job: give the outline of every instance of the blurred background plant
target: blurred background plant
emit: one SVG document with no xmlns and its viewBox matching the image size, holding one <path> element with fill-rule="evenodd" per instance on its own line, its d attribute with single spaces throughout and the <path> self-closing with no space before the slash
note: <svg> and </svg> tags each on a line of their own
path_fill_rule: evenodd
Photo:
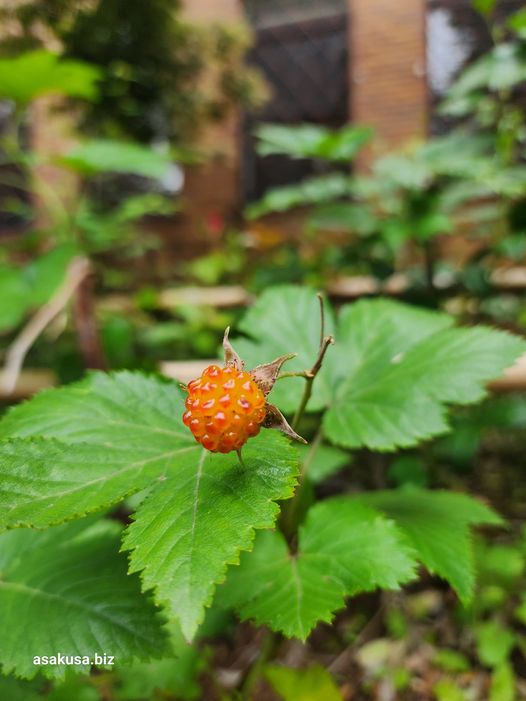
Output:
<svg viewBox="0 0 526 701">
<path fill-rule="evenodd" d="M 486 319 L 513 330 L 525 330 L 524 286 L 498 282 L 526 259 L 526 188 L 524 98 L 526 75 L 526 11 L 498 14 L 499 2 L 476 0 L 493 45 L 461 72 L 436 109 L 444 133 L 380 154 L 377 150 L 378 137 L 368 125 L 264 124 L 257 127 L 258 150 L 263 160 L 283 156 L 298 164 L 309 162 L 311 178 L 269 190 L 228 220 L 215 207 L 198 207 L 201 227 L 192 229 L 189 246 L 171 227 L 183 210 L 181 191 L 192 166 L 210 163 L 210 147 L 201 145 L 200 132 L 240 108 L 252 114 L 272 94 L 245 60 L 255 38 L 245 29 L 214 24 L 205 29 L 185 20 L 180 3 L 169 0 L 147 2 L 37 0 L 4 5 L 0 14 L 9 32 L 0 43 L 0 157 L 0 212 L 7 235 L 0 251 L 0 330 L 3 362 L 42 309 L 51 311 L 21 358 L 32 368 L 51 369 L 60 383 L 78 378 L 86 367 L 157 369 L 163 360 L 214 358 L 223 328 L 236 321 L 253 294 L 278 283 L 306 283 L 326 289 L 340 301 L 347 276 L 369 276 L 367 295 L 386 290 L 413 302 L 446 309 L 471 324 Z M 453 431 L 445 437 L 390 457 L 370 450 L 354 454 L 324 444 L 310 470 L 310 490 L 324 497 L 348 488 L 361 490 L 412 485 L 482 492 L 510 521 L 510 531 L 477 545 L 481 577 L 477 602 L 466 611 L 434 577 L 400 596 L 362 596 L 330 627 L 320 627 L 307 647 L 289 642 L 273 653 L 285 666 L 260 664 L 265 692 L 292 701 L 304 686 L 314 699 L 408 699 L 517 701 L 524 692 L 526 603 L 524 596 L 526 545 L 520 523 L 525 518 L 522 467 L 526 410 L 523 396 L 511 394 L 456 412 Z M 190 647 L 173 631 L 178 657 L 57 683 L 0 677 L 0 698 L 103 699 L 237 698 L 251 664 L 265 644 L 265 637 L 247 625 L 236 626 L 229 615 L 213 609 L 202 630 L 198 646 Z M 38 119 L 53 122 L 66 116 L 75 139 L 67 148 L 35 147 Z M 234 302 L 219 303 L 224 285 L 235 286 Z M 462 238 L 460 259 L 450 253 Z M 278 217 L 297 212 L 299 222 Z M 286 667 L 309 667 L 309 675 Z"/>
</svg>

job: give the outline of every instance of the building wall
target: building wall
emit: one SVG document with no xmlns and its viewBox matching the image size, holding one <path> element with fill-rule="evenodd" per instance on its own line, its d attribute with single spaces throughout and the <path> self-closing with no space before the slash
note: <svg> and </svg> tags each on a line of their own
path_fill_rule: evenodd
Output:
<svg viewBox="0 0 526 701">
<path fill-rule="evenodd" d="M 186 182 L 184 190 L 184 215 L 181 223 L 187 235 L 192 232 L 198 235 L 206 232 L 208 218 L 230 220 L 240 208 L 240 163 L 241 156 L 240 113 L 234 109 L 228 117 L 220 123 L 211 125 L 206 128 L 201 138 L 200 147 L 207 156 L 207 161 L 202 165 L 187 169 Z M 243 21 L 243 9 L 241 0 L 184 0 L 185 17 L 190 21 L 203 24 L 224 23 L 238 23 Z"/>
<path fill-rule="evenodd" d="M 428 98 L 425 55 L 425 0 L 349 0 L 351 58 L 350 74 L 352 82 L 350 114 L 354 122 L 372 125 L 376 131 L 375 147 L 383 151 L 399 146 L 407 140 L 426 137 L 428 122 Z"/>
<path fill-rule="evenodd" d="M 376 131 L 374 143 L 359 165 L 366 167 L 374 152 L 382 152 L 395 148 L 412 139 L 425 138 L 428 129 L 429 105 L 426 75 L 426 51 L 425 30 L 426 0 L 347 0 L 349 12 L 349 117 L 353 122 L 372 125 Z M 194 201 L 194 180 L 199 183 L 200 193 L 198 211 L 202 211 L 203 198 L 210 194 L 214 208 L 227 215 L 241 205 L 240 176 L 241 139 L 239 119 L 234 116 L 227 123 L 209 128 L 205 142 L 220 144 L 223 154 L 217 153 L 216 166 L 213 161 L 196 175 L 191 172 L 188 187 L 189 200 Z M 238 21 L 244 17 L 243 0 L 185 0 L 189 19 L 204 23 Z M 221 191 L 214 189 L 213 184 L 219 171 L 221 175 Z"/>
</svg>

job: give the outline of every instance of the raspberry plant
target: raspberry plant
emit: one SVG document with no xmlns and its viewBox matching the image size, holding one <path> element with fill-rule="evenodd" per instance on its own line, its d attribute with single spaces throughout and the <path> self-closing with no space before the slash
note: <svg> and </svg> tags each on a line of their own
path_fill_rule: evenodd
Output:
<svg viewBox="0 0 526 701">
<path fill-rule="evenodd" d="M 196 639 L 207 607 L 214 603 L 285 635 L 305 639 L 319 621 L 329 622 L 350 595 L 379 588 L 395 589 L 416 577 L 419 563 L 449 582 L 464 603 L 472 596 L 475 572 L 470 530 L 475 524 L 501 524 L 499 516 L 477 499 L 468 495 L 412 488 L 358 494 L 346 493 L 316 501 L 307 484 L 323 480 L 348 460 L 350 449 L 389 451 L 415 444 L 447 431 L 449 406 L 475 403 L 485 396 L 485 384 L 513 363 L 526 347 L 522 339 L 487 327 L 456 328 L 451 317 L 386 300 L 364 300 L 343 307 L 337 314 L 324 303 L 325 332 L 320 341 L 319 302 L 309 289 L 278 287 L 265 293 L 240 322 L 235 347 L 251 369 L 295 352 L 284 373 L 277 367 L 270 399 L 310 441 L 301 447 L 277 431 L 261 431 L 244 443 L 241 462 L 235 452 L 211 452 L 198 443 L 182 421 L 187 393 L 174 382 L 138 373 L 91 374 L 79 383 L 46 391 L 8 412 L 0 423 L 0 540 L 0 609 L 2 616 L 0 660 L 4 672 L 30 678 L 37 672 L 32 656 L 63 653 L 93 657 L 101 649 L 121 662 L 168 654 L 171 637 L 165 631 L 177 624 L 187 640 Z M 111 513 L 134 494 L 133 523 L 122 529 Z M 60 665 L 41 668 L 46 676 L 62 676 Z"/>
</svg>

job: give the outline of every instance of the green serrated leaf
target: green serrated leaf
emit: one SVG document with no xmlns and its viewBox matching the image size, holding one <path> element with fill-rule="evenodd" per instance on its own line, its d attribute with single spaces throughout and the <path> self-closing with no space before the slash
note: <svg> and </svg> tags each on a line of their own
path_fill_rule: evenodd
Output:
<svg viewBox="0 0 526 701">
<path fill-rule="evenodd" d="M 272 527 L 279 510 L 275 500 L 291 497 L 295 483 L 296 452 L 280 435 L 267 432 L 248 442 L 243 450 L 243 459 L 247 467 L 241 466 L 236 455 L 213 455 L 202 449 L 197 467 L 193 460 L 179 461 L 177 471 L 166 477 L 139 508 L 124 538 L 124 548 L 132 551 L 130 558 L 130 571 L 141 571 L 145 589 L 154 588 L 157 601 L 168 604 L 169 609 L 179 619 L 184 635 L 191 640 L 203 618 L 205 606 L 211 603 L 216 583 L 224 578 L 227 564 L 238 563 L 239 551 L 251 549 L 255 529 Z"/>
<path fill-rule="evenodd" d="M 475 577 L 474 556 L 471 533 L 471 525 L 502 525 L 503 521 L 496 513 L 479 501 L 465 494 L 442 491 L 430 491 L 411 487 L 406 489 L 374 492 L 357 497 L 358 501 L 378 509 L 394 520 L 407 537 L 411 545 L 416 551 L 420 560 L 430 572 L 435 573 L 447 580 L 456 591 L 463 602 L 468 603 L 472 597 Z"/>
<path fill-rule="evenodd" d="M 297 353 L 297 357 L 287 362 L 282 371 L 302 371 L 311 368 L 316 358 L 320 337 L 320 303 L 311 289 L 288 286 L 277 286 L 262 294 L 241 320 L 238 328 L 249 336 L 251 340 L 239 338 L 232 342 L 238 352 L 245 361 L 248 369 L 288 353 Z M 269 399 L 283 411 L 293 412 L 297 406 L 304 388 L 305 379 L 292 377 L 279 380 L 274 386 Z M 316 379 L 313 395 L 309 406 L 311 410 L 320 409 L 329 403 L 332 391 L 327 371 L 322 370 Z M 325 303 L 326 323 L 326 335 L 334 333 L 333 315 L 329 305 Z"/>
<path fill-rule="evenodd" d="M 182 423 L 181 417 L 184 410 L 183 393 L 176 383 L 132 372 L 124 371 L 112 374 L 93 373 L 78 383 L 43 391 L 31 399 L 11 409 L 0 421 L 0 438 L 38 436 L 58 439 L 65 443 L 79 443 L 102 444 L 108 449 L 144 448 L 145 444 L 161 444 L 164 450 L 177 444 L 192 445 L 197 449 L 191 435 Z"/>
<path fill-rule="evenodd" d="M 12 672 L 21 677 L 32 678 L 39 670 L 47 677 L 62 677 L 66 668 L 63 664 L 34 664 L 34 657 L 68 655 L 95 658 L 95 654 L 114 655 L 116 662 L 130 661 L 135 658 L 143 659 L 161 654 L 166 648 L 166 637 L 162 629 L 162 622 L 149 600 L 141 594 L 139 578 L 126 574 L 126 559 L 118 553 L 119 527 L 116 523 L 100 522 L 76 522 L 40 532 L 19 529 L 0 536 L 0 608 L 2 612 L 2 634 L 0 642 L 0 661 L 4 673 Z M 76 671 L 89 671 L 90 664 L 75 665 Z"/>
<path fill-rule="evenodd" d="M 67 444 L 56 440 L 36 437 L 32 439 L 17 439 L 0 442 L 0 456 L 2 467 L 0 483 L 0 530 L 24 526 L 42 528 L 85 515 L 117 503 L 127 496 L 147 487 L 187 455 L 194 466 L 199 451 L 193 446 L 170 446 L 164 451 L 160 451 L 160 445 L 143 444 L 140 449 L 136 447 L 112 449 L 103 445 L 80 444 Z"/>
<path fill-rule="evenodd" d="M 333 357 L 328 359 L 335 395 L 323 422 L 326 435 L 334 442 L 350 447 L 364 446 L 380 450 L 415 444 L 419 439 L 445 431 L 447 426 L 442 407 L 425 395 L 423 387 L 397 381 L 396 374 L 404 354 L 411 348 L 451 324 L 453 319 L 441 314 L 436 314 L 386 300 L 364 301 L 343 308 L 340 318 Z"/>
<path fill-rule="evenodd" d="M 47 391 L 10 411 L 0 424 L 0 459 L 4 468 L 0 482 L 1 528 L 25 525 L 43 527 L 110 506 L 132 493 L 157 484 L 138 510 L 136 520 L 126 535 L 126 548 L 135 550 L 130 558 L 132 571 L 143 569 L 144 587 L 156 589 L 159 602 L 168 603 L 180 618 L 185 635 L 192 636 L 228 563 L 236 562 L 240 550 L 251 549 L 254 529 L 271 527 L 279 511 L 275 501 L 292 496 L 298 459 L 294 448 L 278 432 L 266 431 L 248 442 L 243 451 L 244 468 L 235 454 L 225 455 L 207 453 L 197 444 L 180 419 L 184 411 L 183 395 L 177 384 L 135 373 L 123 372 L 108 376 L 97 372 L 78 384 Z M 210 550 L 212 539 L 217 539 L 216 548 Z"/>
<path fill-rule="evenodd" d="M 304 524 L 300 529 L 298 552 L 292 556 L 283 537 L 279 532 L 265 532 L 258 534 L 253 552 L 242 556 L 239 568 L 230 568 L 226 585 L 219 590 L 219 602 L 223 605 L 235 607 L 243 618 L 250 618 L 290 637 L 297 637 L 304 640 L 319 621 L 330 622 L 335 611 L 344 607 L 345 597 L 379 587 L 394 589 L 414 576 L 414 561 L 412 551 L 404 542 L 396 526 L 371 509 L 351 502 L 348 498 L 336 498 L 321 502 L 312 507 Z"/>
<path fill-rule="evenodd" d="M 342 696 L 331 674 L 321 666 L 315 665 L 305 669 L 293 669 L 275 665 L 265 667 L 264 675 L 278 694 L 286 701 L 342 701 Z"/>
<path fill-rule="evenodd" d="M 446 419 L 447 403 L 468 404 L 484 398 L 486 382 L 500 375 L 526 348 L 524 341 L 506 333 L 482 327 L 471 329 L 448 329 L 452 322 L 450 317 L 411 308 L 397 303 L 379 300 L 359 302 L 344 309 L 339 322 L 335 353 L 327 362 L 334 378 L 335 398 L 324 418 L 324 431 L 331 441 L 350 447 L 366 446 L 378 450 L 391 450 L 396 447 L 407 447 L 427 438 L 444 432 L 449 428 Z"/>
<path fill-rule="evenodd" d="M 468 404 L 484 398 L 486 382 L 498 376 L 526 350 L 524 340 L 506 333 L 483 327 L 468 329 L 451 329 L 453 317 L 387 300 L 360 300 L 343 308 L 336 323 L 327 304 L 326 311 L 326 333 L 335 334 L 336 344 L 328 350 L 321 370 L 315 380 L 307 411 L 328 409 L 323 419 L 324 432 L 331 442 L 350 448 L 367 447 L 377 450 L 391 450 L 412 445 L 448 430 L 447 411 L 449 404 Z M 306 370 L 311 367 L 319 346 L 319 304 L 312 290 L 290 286 L 280 286 L 265 292 L 240 323 L 240 327 L 251 339 L 236 339 L 235 346 L 249 367 L 284 353 L 297 352 L 298 356 L 287 365 L 288 372 Z M 276 383 L 271 399 L 283 410 L 290 413 L 297 407 L 304 388 L 304 378 L 283 378 Z"/>
<path fill-rule="evenodd" d="M 176 466 L 180 458 L 187 458 L 196 466 L 200 449 L 180 420 L 184 409 L 182 394 L 177 385 L 132 373 L 124 372 L 109 376 L 98 373 L 77 384 L 46 391 L 10 411 L 0 424 L 0 438 L 16 437 L 0 442 L 0 458 L 3 467 L 0 483 L 0 528 L 23 526 L 45 527 L 107 507 L 144 488 Z"/>
</svg>

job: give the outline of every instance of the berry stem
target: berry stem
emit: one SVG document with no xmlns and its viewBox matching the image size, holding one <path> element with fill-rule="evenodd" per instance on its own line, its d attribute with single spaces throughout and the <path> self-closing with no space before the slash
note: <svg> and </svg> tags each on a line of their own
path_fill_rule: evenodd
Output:
<svg viewBox="0 0 526 701">
<path fill-rule="evenodd" d="M 311 369 L 300 374 L 306 379 L 304 391 L 299 405 L 292 422 L 292 428 L 296 431 L 305 411 L 312 394 L 313 383 L 322 366 L 327 350 L 334 342 L 334 338 L 330 335 L 325 336 L 325 314 L 322 294 L 318 293 L 317 296 L 320 303 L 320 342 L 317 356 Z M 303 463 L 298 480 L 298 486 L 293 498 L 283 505 L 280 521 L 281 528 L 290 545 L 294 548 L 296 540 L 297 531 L 302 511 L 301 507 L 304 496 L 306 482 L 305 475 L 308 465 L 308 458 Z M 312 453 L 316 450 L 321 440 L 321 431 L 316 437 L 312 446 Z"/>
<path fill-rule="evenodd" d="M 305 372 L 304 376 L 306 380 L 305 388 L 299 405 L 294 417 L 292 424 L 293 429 L 296 430 L 300 421 L 304 413 L 312 394 L 312 389 L 315 378 L 322 366 L 323 360 L 329 346 L 334 343 L 334 338 L 331 336 L 322 337 L 320 348 L 315 362 L 311 370 Z"/>
</svg>

